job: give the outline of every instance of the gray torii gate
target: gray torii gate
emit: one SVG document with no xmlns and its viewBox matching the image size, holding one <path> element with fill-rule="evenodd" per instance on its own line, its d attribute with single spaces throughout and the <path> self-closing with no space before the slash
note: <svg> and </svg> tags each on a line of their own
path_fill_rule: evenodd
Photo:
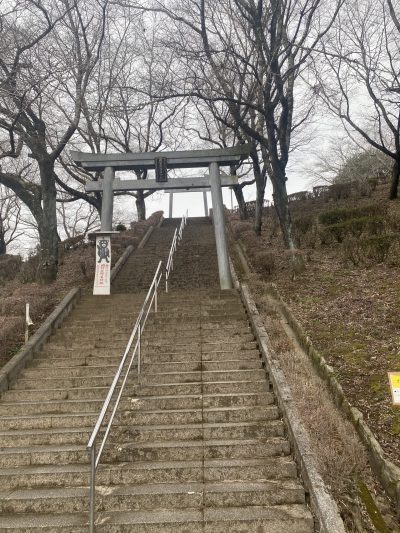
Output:
<svg viewBox="0 0 400 533">
<path fill-rule="evenodd" d="M 78 165 L 89 171 L 103 171 L 103 179 L 86 183 L 86 192 L 102 192 L 102 202 L 101 231 L 112 231 L 113 199 L 114 191 L 186 189 L 191 190 L 210 188 L 211 192 L 213 209 L 213 216 L 221 290 L 232 289 L 232 283 L 225 231 L 222 195 L 222 186 L 231 186 L 237 184 L 237 176 L 220 176 L 220 166 L 227 166 L 237 164 L 249 156 L 250 146 L 246 145 L 233 148 L 219 149 L 163 152 L 155 153 L 95 154 L 72 151 L 71 158 Z M 166 169 L 185 168 L 208 168 L 209 175 L 198 177 L 167 179 Z M 114 177 L 116 171 L 134 170 L 138 171 L 156 169 L 156 180 L 122 180 Z"/>
</svg>

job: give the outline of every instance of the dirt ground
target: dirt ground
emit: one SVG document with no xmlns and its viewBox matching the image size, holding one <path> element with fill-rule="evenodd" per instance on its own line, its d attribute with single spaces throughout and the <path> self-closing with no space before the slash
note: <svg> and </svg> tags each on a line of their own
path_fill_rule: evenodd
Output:
<svg viewBox="0 0 400 533">
<path fill-rule="evenodd" d="M 273 268 L 254 268 L 265 281 L 274 282 L 315 346 L 333 368 L 350 402 L 361 411 L 390 459 L 400 467 L 400 407 L 392 407 L 387 371 L 400 371 L 400 266 L 386 263 L 373 264 L 367 267 L 355 266 L 343 260 L 342 245 L 337 243 L 327 246 L 313 243 L 313 246 L 302 246 L 301 251 L 306 264 L 304 271 L 293 276 L 275 219 L 270 209 L 265 215 L 262 236 L 247 242 L 247 248 L 254 246 L 268 251 L 273 257 Z M 308 207 L 308 212 L 313 208 L 316 214 L 333 206 L 322 203 Z M 297 205 L 292 218 L 296 221 L 296 212 L 302 212 L 307 206 Z M 400 200 L 389 206 L 398 213 Z"/>
</svg>

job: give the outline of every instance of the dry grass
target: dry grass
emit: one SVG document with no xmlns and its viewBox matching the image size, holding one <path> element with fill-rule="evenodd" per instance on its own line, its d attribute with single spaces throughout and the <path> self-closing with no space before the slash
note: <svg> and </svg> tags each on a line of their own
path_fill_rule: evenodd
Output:
<svg viewBox="0 0 400 533">
<path fill-rule="evenodd" d="M 374 479 L 368 463 L 367 455 L 351 423 L 345 419 L 337 409 L 325 384 L 314 371 L 311 361 L 298 345 L 288 330 L 267 294 L 265 284 L 258 275 L 251 274 L 246 280 L 256 298 L 256 302 L 269 336 L 273 356 L 278 362 L 286 377 L 302 421 L 308 432 L 313 451 L 317 460 L 319 471 L 338 504 L 347 530 L 356 533 L 376 531 L 371 521 L 366 508 L 359 496 L 358 483 L 362 479 L 378 502 L 380 510 L 388 527 L 387 531 L 396 531 L 396 521 L 393 509 Z"/>
</svg>

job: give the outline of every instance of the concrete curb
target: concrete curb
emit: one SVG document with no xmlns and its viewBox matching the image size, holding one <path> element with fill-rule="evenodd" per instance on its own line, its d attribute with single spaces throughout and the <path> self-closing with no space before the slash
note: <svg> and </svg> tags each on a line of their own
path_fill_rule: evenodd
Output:
<svg viewBox="0 0 400 533">
<path fill-rule="evenodd" d="M 165 217 L 160 217 L 160 221 L 157 222 L 157 224 L 154 224 L 149 227 L 142 239 L 136 248 L 132 245 L 129 245 L 113 267 L 111 271 L 110 277 L 110 281 L 113 282 L 115 278 L 118 274 L 125 263 L 134 250 L 143 248 L 147 242 L 155 228 L 160 227 L 164 218 Z"/>
<path fill-rule="evenodd" d="M 317 471 L 316 460 L 312 451 L 307 432 L 302 424 L 289 387 L 285 377 L 277 362 L 272 358 L 270 349 L 268 336 L 254 301 L 246 284 L 240 284 L 232 267 L 233 277 L 247 311 L 250 322 L 254 333 L 277 398 L 278 404 L 288 428 L 289 438 L 294 450 L 295 456 L 299 466 L 304 483 L 310 495 L 310 504 L 320 528 L 320 533 L 345 533 L 345 528 L 336 503 L 328 491 L 323 480 Z"/>
<path fill-rule="evenodd" d="M 317 351 L 299 323 L 290 308 L 283 300 L 276 286 L 272 284 L 268 287 L 270 295 L 275 299 L 281 313 L 291 328 L 295 335 L 297 341 L 310 358 L 318 374 L 327 384 L 336 405 L 352 423 L 368 452 L 371 466 L 381 483 L 384 489 L 389 496 L 394 499 L 398 515 L 400 515 L 400 468 L 386 458 L 383 450 L 368 425 L 365 421 L 362 414 L 357 408 L 353 407 L 347 399 L 343 390 L 335 376 L 334 369 L 328 365 L 324 357 Z"/>
<path fill-rule="evenodd" d="M 14 382 L 26 365 L 33 357 L 36 352 L 41 348 L 48 338 L 69 314 L 80 298 L 81 292 L 81 288 L 73 288 L 57 306 L 35 333 L 14 357 L 4 365 L 0 371 L 0 395 L 4 392 L 10 389 Z"/>
</svg>

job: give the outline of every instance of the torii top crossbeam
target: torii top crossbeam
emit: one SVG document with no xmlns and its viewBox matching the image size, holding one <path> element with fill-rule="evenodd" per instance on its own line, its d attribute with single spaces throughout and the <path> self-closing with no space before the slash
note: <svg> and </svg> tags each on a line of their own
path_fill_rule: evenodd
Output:
<svg viewBox="0 0 400 533">
<path fill-rule="evenodd" d="M 128 153 L 106 154 L 94 154 L 71 151 L 71 157 L 76 164 L 90 171 L 101 171 L 108 167 L 112 167 L 114 171 L 133 170 L 155 169 L 155 159 L 159 157 L 166 158 L 168 169 L 183 168 L 200 168 L 207 167 L 212 163 L 216 163 L 220 166 L 236 164 L 249 156 L 251 145 L 242 145 L 240 146 L 231 148 L 164 152 Z"/>
</svg>

